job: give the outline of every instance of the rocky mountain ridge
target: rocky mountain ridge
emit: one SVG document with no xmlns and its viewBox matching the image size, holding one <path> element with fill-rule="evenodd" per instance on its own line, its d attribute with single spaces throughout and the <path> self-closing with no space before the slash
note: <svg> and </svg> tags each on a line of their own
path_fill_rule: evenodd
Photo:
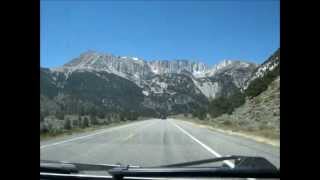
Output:
<svg viewBox="0 0 320 180">
<path fill-rule="evenodd" d="M 227 97 L 239 92 L 249 80 L 257 69 L 258 65 L 254 63 L 225 60 L 218 64 L 211 67 L 201 62 L 188 60 L 174 60 L 170 61 L 166 60 L 161 61 L 159 60 L 147 61 L 136 57 L 118 56 L 90 51 L 88 51 L 75 58 L 61 67 L 55 68 L 41 68 L 41 94 L 46 101 L 52 101 L 59 105 L 53 107 L 59 107 L 57 111 L 64 111 L 64 107 L 73 104 L 82 104 L 85 108 L 78 106 L 68 113 L 76 113 L 80 111 L 90 111 L 89 109 L 96 109 L 96 111 L 113 112 L 124 112 L 131 111 L 150 114 L 157 112 L 170 114 L 181 113 L 191 113 L 200 109 L 205 110 L 208 106 L 208 102 L 218 97 Z"/>
<path fill-rule="evenodd" d="M 173 61 L 163 60 L 146 61 L 142 59 L 134 57 L 120 56 L 109 54 L 98 53 L 93 51 L 89 51 L 82 54 L 78 57 L 67 63 L 61 67 L 49 69 L 54 73 L 60 72 L 65 74 L 66 78 L 68 77 L 70 73 L 77 71 L 84 72 L 108 72 L 129 80 L 133 82 L 144 89 L 149 86 L 148 82 L 157 75 L 172 74 L 183 74 L 188 76 L 192 79 L 194 83 L 202 92 L 207 98 L 214 98 L 219 90 L 217 82 L 212 82 L 211 77 L 227 74 L 232 77 L 232 81 L 238 88 L 242 87 L 251 74 L 251 73 L 257 66 L 257 64 L 239 61 L 235 61 L 225 60 L 215 66 L 211 67 L 203 63 L 189 60 L 171 60 Z"/>
</svg>

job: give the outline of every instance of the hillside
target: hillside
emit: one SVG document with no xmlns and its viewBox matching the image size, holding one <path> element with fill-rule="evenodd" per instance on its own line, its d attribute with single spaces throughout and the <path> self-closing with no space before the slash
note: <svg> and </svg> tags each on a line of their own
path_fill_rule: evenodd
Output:
<svg viewBox="0 0 320 180">
<path fill-rule="evenodd" d="M 79 117 L 74 123 L 66 124 L 66 127 L 78 126 L 82 123 L 89 124 L 82 118 L 88 118 L 89 123 L 96 124 L 103 122 L 133 120 L 146 117 L 158 117 L 164 115 L 187 114 L 203 119 L 209 114 L 214 118 L 226 113 L 231 114 L 234 110 L 245 102 L 245 97 L 249 92 L 256 91 L 256 87 L 260 87 L 260 80 L 267 83 L 262 83 L 264 87 L 274 77 L 274 73 L 269 73 L 268 69 L 272 70 L 268 62 L 258 65 L 250 62 L 225 60 L 211 67 L 201 62 L 190 60 L 159 60 L 147 61 L 139 58 L 113 55 L 91 51 L 84 53 L 62 66 L 55 68 L 40 68 L 40 114 L 41 128 L 46 129 L 58 123 L 61 129 L 64 123 L 69 123 L 66 117 L 70 115 Z M 263 91 L 263 87 L 257 89 Z M 262 74 L 260 69 L 264 70 Z"/>
<path fill-rule="evenodd" d="M 257 134 L 266 137 L 274 139 L 279 139 L 280 135 L 280 76 L 278 76 L 268 87 L 267 89 L 257 96 L 251 99 L 247 99 L 247 101 L 241 106 L 237 108 L 233 111 L 231 115 L 225 114 L 216 118 L 210 121 L 218 124 L 232 129 L 241 130 Z"/>
<path fill-rule="evenodd" d="M 231 95 L 218 97 L 210 100 L 208 107 L 208 111 L 197 112 L 196 114 L 192 114 L 194 119 L 198 119 L 198 122 L 211 125 L 212 126 L 225 129 L 230 129 L 234 131 L 242 131 L 273 139 L 279 139 L 280 135 L 280 49 L 279 49 L 274 53 L 263 63 L 256 68 L 244 84 L 244 86 L 240 89 L 233 88 L 235 91 Z"/>
<path fill-rule="evenodd" d="M 120 56 L 92 51 L 88 51 L 73 59 L 61 67 L 53 68 L 40 68 L 41 83 L 42 107 L 42 112 L 49 111 L 51 113 L 57 111 L 66 114 L 89 114 L 89 111 L 94 111 L 105 115 L 109 112 L 119 113 L 128 112 L 135 112 L 142 116 L 149 115 L 157 116 L 162 113 L 170 114 L 185 113 L 191 113 L 198 110 L 206 110 L 210 99 L 223 96 L 229 96 L 238 91 L 248 79 L 257 66 L 253 63 L 227 60 L 211 67 L 203 63 L 190 60 L 158 60 L 146 61 L 142 59 L 134 57 Z M 55 105 L 55 110 L 50 109 L 51 105 L 47 107 L 48 101 Z M 44 116 L 49 114 L 46 112 Z"/>
</svg>

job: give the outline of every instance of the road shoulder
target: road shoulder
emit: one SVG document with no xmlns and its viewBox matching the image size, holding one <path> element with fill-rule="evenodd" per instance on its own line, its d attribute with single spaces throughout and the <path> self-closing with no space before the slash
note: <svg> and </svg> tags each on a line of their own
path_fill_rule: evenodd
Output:
<svg viewBox="0 0 320 180">
<path fill-rule="evenodd" d="M 211 131 L 219 132 L 225 134 L 229 135 L 242 137 L 248 139 L 253 140 L 257 142 L 266 144 L 271 145 L 275 147 L 280 147 L 280 140 L 269 139 L 264 137 L 258 136 L 241 131 L 237 131 L 237 132 L 231 130 L 219 128 L 216 128 L 206 124 L 200 123 L 194 120 L 186 119 L 182 119 L 172 118 L 176 120 L 185 122 L 197 127 L 201 128 L 205 128 Z"/>
<path fill-rule="evenodd" d="M 58 142 L 70 139 L 77 138 L 82 136 L 86 136 L 106 131 L 110 131 L 110 130 L 124 127 L 132 125 L 139 123 L 141 123 L 145 120 L 139 120 L 135 121 L 128 121 L 120 123 L 116 123 L 112 124 L 99 126 L 95 127 L 90 127 L 85 129 L 81 129 L 80 131 L 75 130 L 68 133 L 62 133 L 58 135 L 44 138 L 40 138 L 40 147 L 44 145 Z"/>
</svg>

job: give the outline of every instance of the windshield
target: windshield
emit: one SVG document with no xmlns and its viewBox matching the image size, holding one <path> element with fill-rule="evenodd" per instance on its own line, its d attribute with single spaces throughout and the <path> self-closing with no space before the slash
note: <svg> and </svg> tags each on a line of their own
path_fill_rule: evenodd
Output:
<svg viewBox="0 0 320 180">
<path fill-rule="evenodd" d="M 40 160 L 61 161 L 75 163 L 122 165 L 132 165 L 144 167 L 151 167 L 230 156 L 256 156 L 265 158 L 280 169 L 280 90 L 279 1 L 222 2 L 218 1 L 177 1 L 173 2 L 159 1 L 152 2 L 140 1 L 59 1 L 41 0 L 41 53 L 40 82 Z M 198 167 L 218 166 L 234 167 L 234 162 L 226 160 L 193 166 Z"/>
</svg>

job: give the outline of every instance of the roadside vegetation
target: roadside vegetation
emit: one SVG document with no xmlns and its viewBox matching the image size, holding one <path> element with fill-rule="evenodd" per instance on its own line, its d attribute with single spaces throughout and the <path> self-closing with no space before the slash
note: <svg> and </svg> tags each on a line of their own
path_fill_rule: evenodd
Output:
<svg viewBox="0 0 320 180">
<path fill-rule="evenodd" d="M 190 115 L 183 115 L 179 115 L 171 116 L 172 118 L 176 118 L 182 120 L 187 121 L 198 124 L 203 125 L 214 128 L 215 129 L 219 129 L 233 132 L 237 132 L 246 135 L 251 135 L 264 138 L 271 140 L 279 140 L 280 136 L 280 134 L 279 130 L 275 127 L 269 126 L 264 124 L 256 125 L 249 125 L 249 122 L 238 121 L 234 119 L 227 115 L 223 115 L 219 117 L 214 119 L 210 118 L 208 118 L 205 120 L 200 120 L 196 118 L 194 118 Z"/>
<path fill-rule="evenodd" d="M 211 127 L 221 129 L 253 135 L 274 140 L 279 140 L 280 136 L 280 77 L 279 77 L 271 83 L 266 90 L 261 93 L 257 96 L 251 99 L 246 96 L 245 103 L 238 107 L 233 109 L 230 113 L 223 113 L 220 115 L 216 116 L 210 112 L 204 113 L 203 118 L 196 117 L 192 114 L 182 114 L 174 116 L 176 118 L 193 122 L 200 124 L 207 125 Z M 223 108 L 224 106 L 220 104 L 218 107 Z"/>
<path fill-rule="evenodd" d="M 142 120 L 145 118 L 135 118 L 132 116 L 126 116 L 112 115 L 104 117 L 100 117 L 91 115 L 82 115 L 84 116 L 76 115 L 66 115 L 62 113 L 58 113 L 57 115 L 51 115 L 44 117 L 40 113 L 40 138 L 41 140 L 59 136 L 64 135 L 70 135 L 74 133 L 77 133 L 89 131 L 105 128 L 123 124 L 134 121 Z"/>
<path fill-rule="evenodd" d="M 255 79 L 251 82 L 246 90 L 242 92 L 239 90 L 228 96 L 221 96 L 210 101 L 207 110 L 198 110 L 190 114 L 178 115 L 178 118 L 210 126 L 216 128 L 245 133 L 255 135 L 266 138 L 279 140 L 280 136 L 280 63 L 275 68 L 267 72 L 261 77 Z M 275 59 L 280 59 L 280 50 L 277 50 L 266 62 L 270 61 L 275 64 Z"/>
</svg>

